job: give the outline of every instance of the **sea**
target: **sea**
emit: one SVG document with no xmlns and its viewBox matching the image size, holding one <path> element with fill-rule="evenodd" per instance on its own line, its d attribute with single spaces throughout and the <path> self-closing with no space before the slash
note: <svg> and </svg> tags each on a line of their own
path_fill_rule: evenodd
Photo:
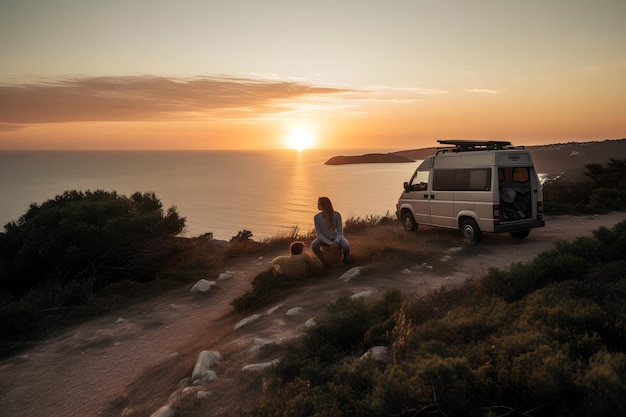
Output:
<svg viewBox="0 0 626 417">
<path fill-rule="evenodd" d="M 136 192 L 154 192 L 165 210 L 174 205 L 181 216 L 186 218 L 186 227 L 181 236 L 190 238 L 212 232 L 214 239 L 228 240 L 244 229 L 251 232 L 253 240 L 307 233 L 313 229 L 313 217 L 317 212 L 317 197 L 328 196 L 343 219 L 390 215 L 395 216 L 395 205 L 405 182 L 420 163 L 389 163 L 326 165 L 326 161 L 333 156 L 395 151 L 391 149 L 332 150 L 326 149 L 310 149 L 305 151 L 287 150 L 204 151 L 0 151 L 0 227 L 17 220 L 27 212 L 31 204 L 41 204 L 69 190 L 106 190 L 129 196 Z"/>
</svg>

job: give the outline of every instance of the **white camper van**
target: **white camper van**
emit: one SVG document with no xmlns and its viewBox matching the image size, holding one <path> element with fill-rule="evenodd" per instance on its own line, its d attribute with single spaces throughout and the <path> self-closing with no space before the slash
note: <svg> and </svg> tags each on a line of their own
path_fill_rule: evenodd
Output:
<svg viewBox="0 0 626 417">
<path fill-rule="evenodd" d="M 512 147 L 510 142 L 497 141 L 439 140 L 442 145 L 450 145 L 439 149 L 435 154 L 425 159 L 414 172 L 410 180 L 404 183 L 404 188 L 397 205 L 397 215 L 402 221 L 406 231 L 416 231 L 419 224 L 457 229 L 461 230 L 463 238 L 468 241 L 479 242 L 482 237 L 482 232 L 509 233 L 515 238 L 522 239 L 528 236 L 530 229 L 545 226 L 542 189 L 529 151 L 521 147 Z"/>
</svg>

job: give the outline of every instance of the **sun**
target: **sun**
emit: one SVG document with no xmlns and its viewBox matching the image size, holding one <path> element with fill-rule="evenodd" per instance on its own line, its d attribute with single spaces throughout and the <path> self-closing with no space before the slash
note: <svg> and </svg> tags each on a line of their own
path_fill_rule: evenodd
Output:
<svg viewBox="0 0 626 417">
<path fill-rule="evenodd" d="M 315 139 L 314 135 L 309 131 L 304 129 L 297 129 L 299 130 L 294 130 L 286 137 L 286 141 L 289 148 L 294 149 L 300 151 L 311 148 L 314 145 Z"/>
</svg>

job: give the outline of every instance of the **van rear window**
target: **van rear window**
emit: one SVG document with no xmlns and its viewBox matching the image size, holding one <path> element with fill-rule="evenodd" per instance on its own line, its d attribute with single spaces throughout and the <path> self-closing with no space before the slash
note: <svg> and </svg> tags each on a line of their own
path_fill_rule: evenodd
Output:
<svg viewBox="0 0 626 417">
<path fill-rule="evenodd" d="M 491 168 L 480 168 L 478 169 L 456 169 L 434 170 L 433 177 L 433 190 L 440 191 L 489 191 L 491 188 Z"/>
<path fill-rule="evenodd" d="M 498 168 L 498 175 L 500 183 L 504 182 L 527 183 L 530 179 L 530 169 L 527 167 L 508 167 L 506 168 Z"/>
</svg>

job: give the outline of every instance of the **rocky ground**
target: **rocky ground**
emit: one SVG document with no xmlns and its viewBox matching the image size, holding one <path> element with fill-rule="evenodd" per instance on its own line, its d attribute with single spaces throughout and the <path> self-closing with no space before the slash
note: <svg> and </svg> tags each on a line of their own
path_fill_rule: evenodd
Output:
<svg viewBox="0 0 626 417">
<path fill-rule="evenodd" d="M 185 395 L 193 395 L 193 407 L 200 411 L 186 411 L 186 415 L 227 416 L 242 402 L 240 384 L 255 377 L 242 377 L 244 366 L 275 359 L 266 351 L 261 357 L 259 346 L 269 342 L 279 343 L 302 334 L 306 322 L 323 313 L 328 304 L 342 295 L 376 297 L 389 288 L 399 288 L 407 293 L 422 293 L 445 285 L 449 287 L 483 275 L 490 267 L 505 268 L 513 262 L 529 261 L 537 254 L 552 247 L 555 241 L 587 235 L 602 226 L 611 227 L 626 218 L 626 212 L 597 216 L 561 216 L 548 218 L 545 228 L 533 230 L 528 238 L 518 241 L 507 235 L 486 235 L 479 245 L 462 246 L 453 231 L 422 227 L 417 233 L 415 240 L 441 246 L 435 255 L 409 261 L 400 259 L 355 266 L 359 269 L 340 267 L 301 286 L 280 302 L 257 312 L 257 320 L 247 325 L 240 324 L 245 317 L 234 312 L 229 303 L 248 289 L 253 278 L 268 267 L 272 256 L 236 259 L 224 269 L 232 272 L 232 278 L 218 281 L 208 294 L 194 296 L 187 287 L 165 294 L 159 298 L 72 328 L 18 355 L 0 362 L 0 416 L 15 417 L 63 416 L 68 417 L 103 416 L 151 416 L 169 402 L 178 398 L 186 386 Z M 188 380 L 198 356 L 204 350 L 220 352 L 223 359 L 215 365 L 216 381 L 194 388 Z M 405 233 L 400 226 L 391 226 L 384 233 Z M 168 415 L 169 409 L 161 409 L 162 416 Z M 353 248 L 358 249 L 358 241 L 353 241 Z M 345 279 L 347 272 L 352 279 Z"/>
</svg>

